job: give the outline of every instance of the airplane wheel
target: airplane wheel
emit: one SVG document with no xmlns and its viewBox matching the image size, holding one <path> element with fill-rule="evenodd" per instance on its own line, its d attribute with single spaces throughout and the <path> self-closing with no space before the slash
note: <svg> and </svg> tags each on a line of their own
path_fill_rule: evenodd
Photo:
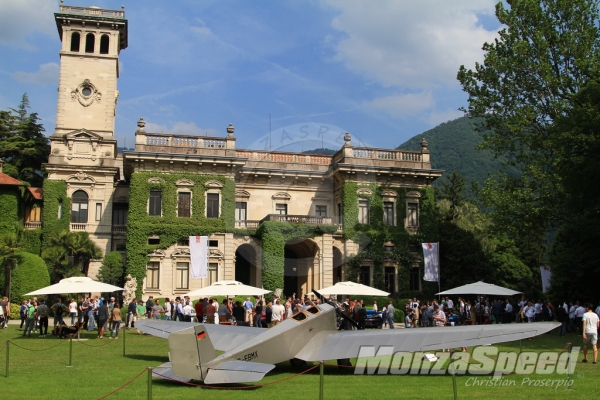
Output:
<svg viewBox="0 0 600 400">
<path fill-rule="evenodd" d="M 352 365 L 350 359 L 338 359 L 337 362 L 338 367 L 342 368 L 345 367 L 351 367 Z"/>
<path fill-rule="evenodd" d="M 300 367 L 306 365 L 306 361 L 296 358 L 292 358 L 294 359 L 290 359 L 290 364 L 294 367 Z"/>
</svg>

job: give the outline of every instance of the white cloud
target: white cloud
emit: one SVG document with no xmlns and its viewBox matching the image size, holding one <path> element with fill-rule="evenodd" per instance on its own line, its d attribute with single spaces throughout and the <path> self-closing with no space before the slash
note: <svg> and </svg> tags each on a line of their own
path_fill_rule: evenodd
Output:
<svg viewBox="0 0 600 400">
<path fill-rule="evenodd" d="M 423 92 L 421 93 L 413 93 L 394 95 L 384 97 L 376 98 L 370 101 L 363 103 L 363 106 L 368 109 L 381 110 L 393 117 L 405 118 L 408 117 L 414 117 L 414 115 L 430 108 L 434 105 L 434 99 L 431 92 Z"/>
<path fill-rule="evenodd" d="M 444 111 L 433 111 L 426 117 L 425 121 L 429 123 L 430 125 L 435 126 L 458 118 L 464 116 L 464 114 L 462 111 L 449 109 Z"/>
<path fill-rule="evenodd" d="M 54 20 L 54 13 L 59 9 L 57 1 L 39 0 L 5 0 L 0 2 L 0 43 L 30 49 L 35 47 L 27 42 L 27 38 L 35 32 L 40 32 L 51 35 L 56 35 L 56 28 Z"/>
<path fill-rule="evenodd" d="M 151 133 L 160 133 L 180 135 L 211 136 L 219 136 L 219 132 L 215 129 L 211 128 L 207 129 L 200 128 L 193 122 L 180 122 L 182 121 L 173 123 L 169 128 L 167 125 L 163 125 L 150 122 L 146 124 L 145 131 Z"/>
<path fill-rule="evenodd" d="M 59 64 L 52 62 L 44 64 L 41 64 L 37 72 L 29 73 L 31 72 L 24 72 L 20 71 L 13 74 L 13 77 L 20 82 L 27 83 L 42 84 L 40 85 L 51 84 L 58 84 L 59 68 Z"/>
<path fill-rule="evenodd" d="M 332 26 L 346 36 L 337 40 L 327 39 L 335 48 L 335 60 L 342 62 L 349 69 L 364 76 L 368 79 L 375 79 L 384 87 L 400 87 L 418 90 L 456 83 L 456 74 L 461 64 L 472 65 L 483 58 L 482 43 L 494 40 L 496 32 L 485 30 L 477 16 L 493 14 L 495 0 L 472 0 L 450 1 L 429 0 L 411 1 L 386 1 L 370 2 L 339 0 L 323 0 L 326 4 L 339 11 L 339 15 L 333 19 Z"/>
</svg>

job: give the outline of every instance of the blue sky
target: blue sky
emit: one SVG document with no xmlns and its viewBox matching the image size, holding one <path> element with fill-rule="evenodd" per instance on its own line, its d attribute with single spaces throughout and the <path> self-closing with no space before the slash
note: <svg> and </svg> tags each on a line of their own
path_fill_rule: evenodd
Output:
<svg viewBox="0 0 600 400">
<path fill-rule="evenodd" d="M 119 9 L 123 3 L 129 26 L 129 47 L 120 53 L 121 70 L 115 135 L 121 145 L 133 146 L 137 120 L 142 116 L 148 123 L 146 130 L 161 133 L 225 136 L 228 123 L 235 125 L 238 148 L 245 148 L 299 151 L 323 146 L 337 149 L 343 144 L 340 133 L 351 132 L 355 145 L 391 148 L 432 127 L 463 115 L 457 109 L 466 104 L 466 97 L 455 78 L 461 64 L 471 67 L 483 58 L 482 44 L 494 40 L 499 25 L 494 16 L 494 1 L 484 0 L 443 1 L 439 0 L 352 1 L 347 0 L 247 1 L 171 1 L 91 0 L 87 2 L 67 0 L 64 4 Z M 0 3 L 0 109 L 16 107 L 23 93 L 28 92 L 33 111 L 38 112 L 49 135 L 54 131 L 60 42 L 53 15 L 59 9 L 59 0 L 13 0 Z M 269 119 L 272 133 L 269 140 Z"/>
</svg>

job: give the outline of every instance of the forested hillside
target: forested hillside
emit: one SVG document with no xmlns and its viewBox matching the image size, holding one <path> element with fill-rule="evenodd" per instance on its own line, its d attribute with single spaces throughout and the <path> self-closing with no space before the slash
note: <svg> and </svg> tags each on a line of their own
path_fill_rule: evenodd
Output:
<svg viewBox="0 0 600 400">
<path fill-rule="evenodd" d="M 467 117 L 462 117 L 455 120 L 444 123 L 432 129 L 413 137 L 397 148 L 404 150 L 421 150 L 420 144 L 423 137 L 429 142 L 428 148 L 431 152 L 431 160 L 433 168 L 445 170 L 444 176 L 450 176 L 455 169 L 463 176 L 468 185 L 472 181 L 483 184 L 488 175 L 501 168 L 500 162 L 494 158 L 490 151 L 475 149 L 481 141 L 481 134 L 475 130 L 475 122 Z M 517 171 L 512 168 L 507 172 L 511 175 L 516 175 Z"/>
</svg>

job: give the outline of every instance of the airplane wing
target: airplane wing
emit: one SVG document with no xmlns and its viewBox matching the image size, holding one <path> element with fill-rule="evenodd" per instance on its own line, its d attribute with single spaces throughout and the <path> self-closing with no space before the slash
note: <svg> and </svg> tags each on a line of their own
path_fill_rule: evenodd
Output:
<svg viewBox="0 0 600 400">
<path fill-rule="evenodd" d="M 256 336 L 267 331 L 260 328 L 224 325 L 203 324 L 209 335 L 215 349 L 221 351 L 227 351 L 245 343 Z M 146 319 L 135 322 L 136 329 L 148 334 L 166 339 L 172 333 L 180 331 L 201 324 L 197 323 L 190 323 L 174 321 L 166 321 L 160 320 Z"/>
<path fill-rule="evenodd" d="M 549 331 L 559 326 L 561 323 L 549 322 L 524 323 L 489 325 L 459 326 L 438 328 L 439 327 L 411 329 L 340 331 L 323 331 L 316 335 L 295 357 L 307 361 L 317 361 L 352 358 L 357 357 L 361 346 L 394 346 L 393 352 L 411 352 L 483 345 L 513 341 L 532 337 Z"/>
</svg>

